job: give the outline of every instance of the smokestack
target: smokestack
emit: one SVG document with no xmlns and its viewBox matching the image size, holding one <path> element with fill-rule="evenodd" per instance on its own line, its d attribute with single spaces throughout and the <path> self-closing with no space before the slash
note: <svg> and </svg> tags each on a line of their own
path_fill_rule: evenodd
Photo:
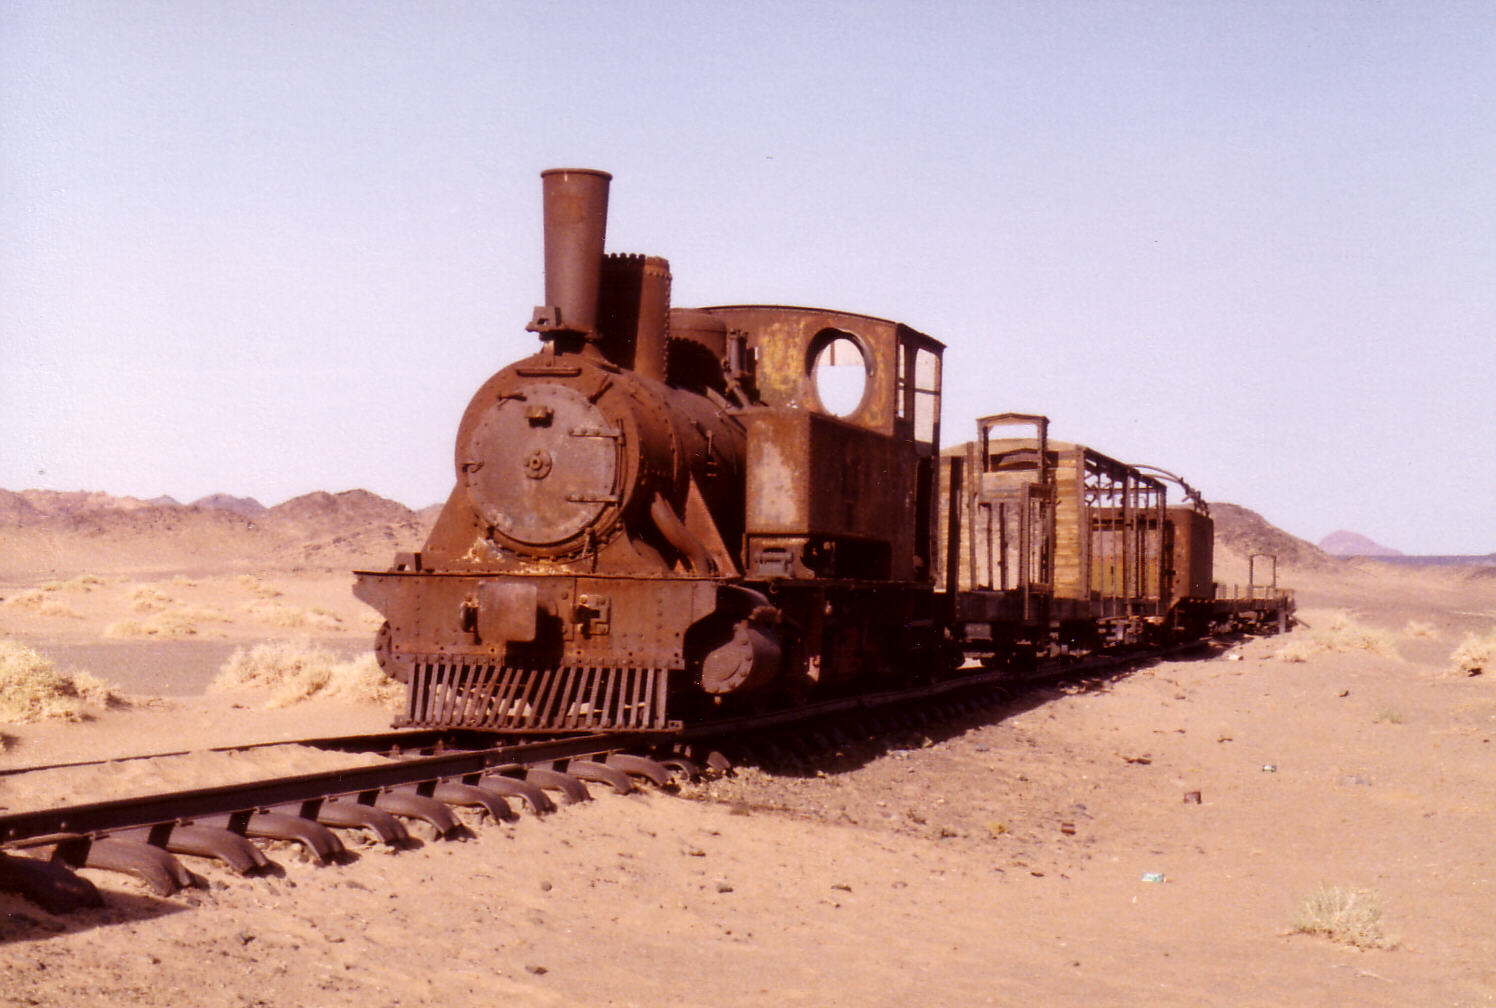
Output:
<svg viewBox="0 0 1496 1008">
<path fill-rule="evenodd" d="M 529 328 L 546 338 L 558 333 L 575 333 L 596 339 L 599 283 L 603 253 L 610 173 L 586 169 L 553 169 L 542 172 L 545 257 L 545 305 L 537 307 Z"/>
</svg>

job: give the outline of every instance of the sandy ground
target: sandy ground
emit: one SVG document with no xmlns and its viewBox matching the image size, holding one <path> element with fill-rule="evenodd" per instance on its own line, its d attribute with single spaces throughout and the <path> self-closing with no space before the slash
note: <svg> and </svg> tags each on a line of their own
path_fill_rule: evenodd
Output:
<svg viewBox="0 0 1496 1008">
<path fill-rule="evenodd" d="M 510 825 L 475 824 L 472 837 L 396 853 L 360 846 L 351 864 L 321 869 L 280 848 L 272 876 L 246 879 L 194 860 L 208 887 L 163 900 L 125 877 L 90 871 L 108 906 L 62 918 L 0 893 L 0 1004 L 35 1005 L 743 1005 L 1496 1005 L 1496 675 L 1451 676 L 1447 656 L 1465 632 L 1496 628 L 1496 579 L 1455 571 L 1368 570 L 1297 580 L 1309 630 L 1249 642 L 1211 660 L 1159 664 L 1088 691 L 1050 693 L 982 718 L 852 748 L 808 766 L 744 767 L 737 776 L 681 791 L 611 796 Z M 365 647 L 369 626 L 343 575 L 281 572 L 255 577 L 211 573 L 181 580 L 124 575 L 16 605 L 37 583 L 0 584 L 0 630 L 135 693 L 160 697 L 76 723 L 8 725 L 0 767 L 157 751 L 189 751 L 156 769 L 161 778 L 223 769 L 209 745 L 381 729 L 386 710 L 322 701 L 265 711 L 253 695 L 202 693 L 225 652 L 258 640 L 302 634 L 350 651 Z M 1380 904 L 1386 948 L 1363 949 L 1292 931 L 1296 913 L 1321 884 L 1362 891 Z M 0 805 L 19 808 L 59 793 L 81 800 L 149 785 L 138 765 L 41 778 L 0 778 Z M 1384 634 L 1392 652 L 1308 646 L 1339 609 Z M 192 635 L 106 636 L 109 626 L 166 612 L 191 613 Z"/>
</svg>

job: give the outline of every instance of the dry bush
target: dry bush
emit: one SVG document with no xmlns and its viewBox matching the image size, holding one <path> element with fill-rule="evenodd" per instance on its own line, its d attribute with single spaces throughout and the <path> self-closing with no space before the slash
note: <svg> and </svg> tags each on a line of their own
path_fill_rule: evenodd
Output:
<svg viewBox="0 0 1496 1008">
<path fill-rule="evenodd" d="M 372 652 L 348 661 L 306 640 L 293 641 L 272 641 L 257 645 L 248 651 L 237 649 L 222 668 L 211 687 L 215 692 L 266 688 L 274 690 L 265 705 L 271 708 L 283 707 L 312 698 L 329 698 L 355 702 L 376 703 L 396 710 L 403 697 L 403 688 L 380 671 Z"/>
<path fill-rule="evenodd" d="M 70 674 L 59 672 L 52 661 L 33 649 L 15 641 L 0 639 L 0 722 L 14 723 L 57 718 L 76 721 L 85 718 L 88 705 L 109 706 L 123 704 L 123 700 L 94 676 L 80 672 Z"/>
<path fill-rule="evenodd" d="M 198 624 L 221 619 L 220 615 L 207 610 L 170 610 L 156 613 L 144 619 L 125 619 L 108 625 L 103 632 L 106 637 L 123 639 L 142 638 L 167 639 L 178 639 L 195 636 L 199 633 Z"/>
<path fill-rule="evenodd" d="M 49 598 L 41 589 L 28 589 L 7 597 L 5 601 L 7 605 L 25 608 L 41 606 Z"/>
<path fill-rule="evenodd" d="M 44 586 L 40 588 L 26 590 L 6 599 L 6 604 L 32 610 L 38 615 L 51 617 L 81 619 L 83 615 L 57 599 L 56 594 L 60 589 L 49 589 Z"/>
<path fill-rule="evenodd" d="M 266 584 L 261 578 L 248 574 L 240 574 L 237 579 L 238 583 L 263 598 L 274 598 L 282 596 L 283 592 L 276 588 Z"/>
<path fill-rule="evenodd" d="M 1469 676 L 1474 676 L 1489 672 L 1496 672 L 1496 630 L 1492 630 L 1483 635 L 1470 633 L 1452 653 L 1450 659 L 1454 671 Z"/>
<path fill-rule="evenodd" d="M 1326 936 L 1334 941 L 1365 949 L 1393 947 L 1394 943 L 1383 935 L 1380 925 L 1382 912 L 1377 895 L 1368 891 L 1322 885 L 1316 892 L 1307 897 L 1294 921 L 1294 932 Z"/>
<path fill-rule="evenodd" d="M 1404 635 L 1408 637 L 1437 639 L 1439 634 L 1435 626 L 1431 623 L 1419 621 L 1409 621 L 1404 630 Z"/>
<path fill-rule="evenodd" d="M 162 610 L 176 602 L 172 597 L 150 585 L 142 585 L 133 589 L 128 596 L 132 603 L 132 610 L 139 612 L 154 612 Z"/>
<path fill-rule="evenodd" d="M 263 622 L 286 628 L 337 629 L 341 627 L 342 621 L 340 617 L 323 608 L 303 609 L 264 599 L 242 605 L 243 611 Z"/>
<path fill-rule="evenodd" d="M 1320 627 L 1294 631 L 1289 640 L 1278 652 L 1278 658 L 1290 662 L 1303 662 L 1313 655 L 1326 652 L 1364 651 L 1390 658 L 1398 657 L 1392 634 L 1385 629 L 1365 626 L 1345 612 L 1335 612 Z"/>
<path fill-rule="evenodd" d="M 33 610 L 37 615 L 60 618 L 83 619 L 83 614 L 69 607 L 57 597 L 63 593 L 81 593 L 90 591 L 106 582 L 102 577 L 86 573 L 66 581 L 51 581 L 34 588 L 23 591 L 4 600 L 6 604 Z"/>
</svg>

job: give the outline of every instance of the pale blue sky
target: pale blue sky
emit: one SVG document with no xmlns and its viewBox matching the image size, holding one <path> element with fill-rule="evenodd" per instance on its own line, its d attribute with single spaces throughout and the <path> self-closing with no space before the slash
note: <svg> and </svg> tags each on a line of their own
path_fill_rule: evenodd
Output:
<svg viewBox="0 0 1496 1008">
<path fill-rule="evenodd" d="M 218 490 L 274 503 L 311 490 L 363 487 L 418 507 L 447 496 L 456 421 L 481 380 L 534 345 L 524 326 L 542 295 L 538 171 L 565 164 L 614 173 L 608 249 L 668 256 L 677 305 L 782 301 L 894 317 L 947 342 L 946 441 L 965 440 L 976 415 L 1010 409 L 1048 413 L 1055 436 L 1179 472 L 1212 499 L 1235 501 L 1312 540 L 1343 526 L 1417 554 L 1496 551 L 1496 3 L 689 3 L 4 2 L 0 2 L 0 488 L 86 489 L 188 500 Z"/>
</svg>

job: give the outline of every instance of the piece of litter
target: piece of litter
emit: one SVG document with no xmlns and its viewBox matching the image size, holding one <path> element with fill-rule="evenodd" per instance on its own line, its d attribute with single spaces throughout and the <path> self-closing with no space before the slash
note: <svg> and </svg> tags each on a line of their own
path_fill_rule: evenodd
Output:
<svg viewBox="0 0 1496 1008">
<path fill-rule="evenodd" d="M 1162 883 L 1166 881 L 1165 874 L 1157 872 L 1147 872 L 1142 874 L 1141 881 L 1151 883 Z"/>
</svg>

